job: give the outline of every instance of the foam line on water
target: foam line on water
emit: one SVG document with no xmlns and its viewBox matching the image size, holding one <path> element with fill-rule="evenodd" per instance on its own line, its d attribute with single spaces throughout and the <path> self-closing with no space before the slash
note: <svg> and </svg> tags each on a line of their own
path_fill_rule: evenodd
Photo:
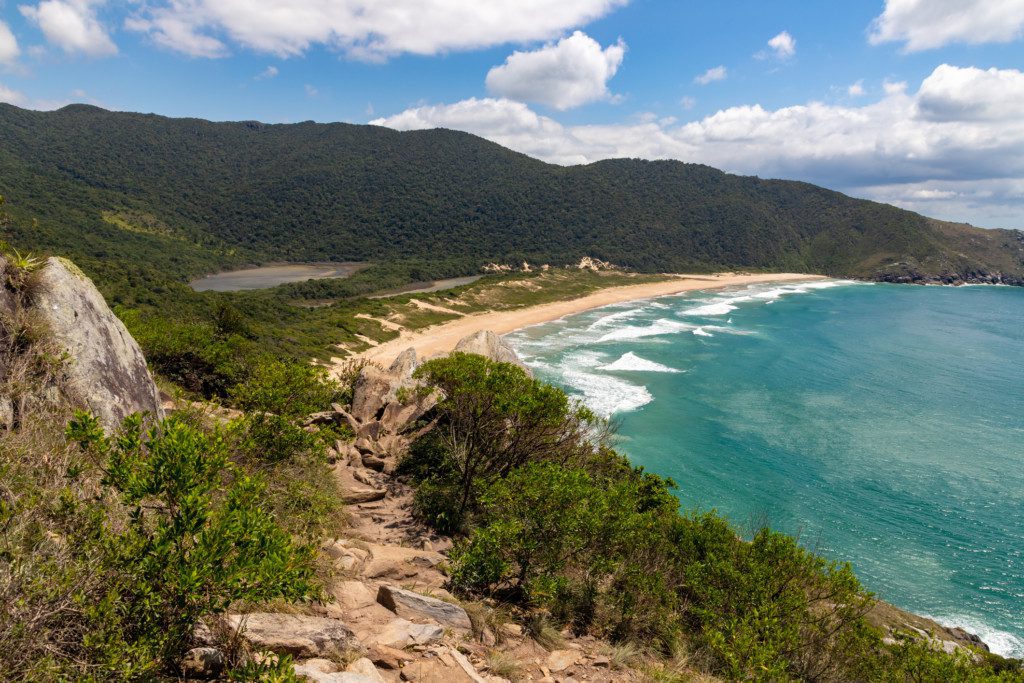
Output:
<svg viewBox="0 0 1024 683">
<path fill-rule="evenodd" d="M 648 326 L 630 325 L 611 330 L 596 340 L 597 342 L 620 341 L 672 334 L 694 329 L 694 325 L 668 319 L 658 319 Z"/>
<path fill-rule="evenodd" d="M 610 364 L 599 366 L 599 369 L 607 371 L 649 372 L 672 373 L 679 373 L 683 371 L 656 362 L 645 359 L 631 352 L 627 352 Z"/>
<path fill-rule="evenodd" d="M 840 280 L 826 280 L 794 284 L 780 285 L 750 285 L 742 290 L 727 293 L 699 301 L 699 305 L 681 311 L 681 315 L 705 317 L 713 317 L 727 315 L 738 308 L 739 303 L 759 302 L 769 304 L 785 296 L 795 294 L 804 294 L 836 287 L 858 284 L 852 281 Z"/>
</svg>

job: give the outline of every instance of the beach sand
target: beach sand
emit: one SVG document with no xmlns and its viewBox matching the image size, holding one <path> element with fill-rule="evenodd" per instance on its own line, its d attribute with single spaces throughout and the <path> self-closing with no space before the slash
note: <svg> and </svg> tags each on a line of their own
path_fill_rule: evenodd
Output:
<svg viewBox="0 0 1024 683">
<path fill-rule="evenodd" d="M 712 275 L 680 275 L 665 281 L 607 288 L 578 298 L 507 311 L 495 311 L 476 313 L 437 325 L 412 331 L 403 331 L 398 338 L 368 349 L 357 356 L 387 366 L 405 349 L 414 348 L 421 359 L 451 351 L 462 338 L 482 330 L 491 330 L 500 336 L 525 327 L 555 320 L 565 316 L 612 304 L 671 295 L 694 290 L 706 290 L 759 283 L 776 282 L 809 281 L 824 278 L 814 275 L 789 273 L 759 274 L 738 274 L 724 273 Z"/>
</svg>

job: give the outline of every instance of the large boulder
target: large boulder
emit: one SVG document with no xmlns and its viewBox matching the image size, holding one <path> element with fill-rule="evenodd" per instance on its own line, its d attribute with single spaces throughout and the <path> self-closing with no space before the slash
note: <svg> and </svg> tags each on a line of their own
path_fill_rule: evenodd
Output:
<svg viewBox="0 0 1024 683">
<path fill-rule="evenodd" d="M 50 258 L 35 275 L 31 307 L 57 344 L 67 351 L 70 360 L 66 372 L 70 390 L 86 404 L 107 429 L 114 429 L 131 413 L 148 412 L 159 418 L 163 413 L 156 386 L 149 372 L 141 349 L 120 320 L 114 315 L 93 283 L 72 262 L 59 258 Z"/>
<path fill-rule="evenodd" d="M 468 336 L 459 341 L 455 348 L 456 352 L 468 353 L 481 355 L 495 361 L 515 364 L 530 373 L 529 369 L 524 364 L 512 346 L 503 339 L 490 330 L 483 330 Z"/>
</svg>

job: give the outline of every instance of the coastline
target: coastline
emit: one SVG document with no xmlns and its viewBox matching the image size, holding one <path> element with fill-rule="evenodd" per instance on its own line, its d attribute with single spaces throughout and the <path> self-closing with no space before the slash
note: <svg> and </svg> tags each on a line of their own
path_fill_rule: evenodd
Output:
<svg viewBox="0 0 1024 683">
<path fill-rule="evenodd" d="M 673 275 L 671 279 L 658 282 L 611 287 L 581 297 L 512 310 L 475 313 L 437 325 L 412 331 L 404 331 L 396 338 L 352 356 L 388 366 L 401 352 L 413 347 L 420 359 L 451 351 L 462 338 L 480 331 L 489 330 L 499 335 L 504 335 L 519 329 L 555 320 L 570 315 L 613 304 L 673 295 L 689 291 L 722 289 L 727 287 L 777 282 L 810 281 L 828 279 L 823 276 L 795 273 L 735 274 L 730 272 L 708 275 Z"/>
</svg>

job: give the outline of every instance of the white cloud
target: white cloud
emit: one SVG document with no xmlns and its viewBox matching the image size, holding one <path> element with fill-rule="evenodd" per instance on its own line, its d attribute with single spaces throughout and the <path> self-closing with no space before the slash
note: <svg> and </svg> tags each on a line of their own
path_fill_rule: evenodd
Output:
<svg viewBox="0 0 1024 683">
<path fill-rule="evenodd" d="M 279 75 L 279 70 L 276 66 L 270 65 L 266 69 L 256 76 L 256 80 L 260 80 L 271 79 Z"/>
<path fill-rule="evenodd" d="M 926 120 L 941 122 L 992 121 L 1007 120 L 1011 122 L 1024 118 L 1024 77 L 1016 70 L 961 68 L 943 64 L 938 67 L 923 82 L 917 97 L 919 111 Z"/>
<path fill-rule="evenodd" d="M 701 85 L 706 85 L 710 83 L 723 80 L 727 78 L 727 68 L 721 65 L 709 69 L 702 74 L 695 77 L 694 82 Z"/>
<path fill-rule="evenodd" d="M 491 93 L 513 99 L 544 104 L 563 110 L 611 97 L 606 84 L 616 73 L 623 60 L 626 48 L 622 41 L 602 49 L 599 43 L 581 31 L 576 31 L 572 35 L 533 51 L 524 52 L 516 51 L 506 59 L 505 63 L 490 70 L 486 78 L 486 86 Z"/>
<path fill-rule="evenodd" d="M 251 50 L 283 56 L 300 55 L 314 45 L 323 45 L 357 58 L 377 60 L 403 53 L 430 55 L 452 50 L 465 50 L 508 43 L 553 39 L 563 32 L 603 16 L 629 0 L 493 0 L 473 2 L 462 0 L 295 0 L 156 0 L 144 6 L 125 24 L 131 29 L 148 33 L 160 44 L 194 56 L 207 57 L 225 54 L 228 41 Z"/>
<path fill-rule="evenodd" d="M 696 103 L 695 97 L 684 96 L 680 101 L 680 105 L 684 110 L 688 110 L 693 109 Z"/>
<path fill-rule="evenodd" d="M 96 8 L 99 3 L 92 0 L 45 0 L 37 5 L 22 5 L 18 8 L 24 16 L 38 25 L 48 40 L 68 53 L 79 53 L 95 57 L 104 56 L 117 53 L 117 48 L 96 15 Z"/>
<path fill-rule="evenodd" d="M 17 106 L 25 106 L 27 103 L 27 99 L 24 94 L 0 84 L 0 102 L 10 104 Z"/>
<path fill-rule="evenodd" d="M 863 85 L 863 79 L 861 79 L 847 87 L 847 94 L 851 97 L 860 97 L 865 95 L 866 93 L 865 89 Z"/>
<path fill-rule="evenodd" d="M 883 90 L 888 95 L 896 95 L 905 92 L 907 88 L 907 83 L 902 81 L 897 82 L 886 80 L 883 83 Z"/>
<path fill-rule="evenodd" d="M 318 89 L 313 86 L 309 84 L 305 84 L 304 87 L 305 92 L 308 97 L 315 97 L 319 95 Z"/>
<path fill-rule="evenodd" d="M 774 52 L 776 57 L 780 59 L 787 59 L 793 56 L 796 51 L 796 40 L 786 31 L 782 31 L 768 41 L 768 45 Z"/>
<path fill-rule="evenodd" d="M 16 38 L 6 23 L 0 20 L 0 64 L 13 64 L 21 52 Z"/>
<path fill-rule="evenodd" d="M 631 123 L 567 126 L 533 111 L 524 104 L 505 99 L 470 99 L 455 103 L 418 107 L 371 122 L 402 130 L 442 127 L 464 130 L 553 163 L 576 164 L 617 157 L 666 158 L 705 163 L 733 172 L 806 180 L 919 209 L 941 217 L 1010 220 L 1024 228 L 1024 73 L 1016 69 L 988 70 L 941 65 L 923 81 L 915 94 L 891 86 L 882 100 L 861 106 L 830 105 L 814 102 L 769 111 L 756 104 L 728 108 L 701 119 L 681 124 L 646 116 Z M 946 196 L 913 194 L 923 188 L 963 194 Z M 985 183 L 1006 189 L 987 198 L 980 193 Z"/>
<path fill-rule="evenodd" d="M 873 45 L 888 42 L 902 42 L 907 53 L 937 48 L 953 43 L 981 44 L 986 43 L 1006 43 L 1021 37 L 1024 32 L 1024 0 L 886 0 L 883 13 L 873 21 L 868 39 Z"/>
</svg>

